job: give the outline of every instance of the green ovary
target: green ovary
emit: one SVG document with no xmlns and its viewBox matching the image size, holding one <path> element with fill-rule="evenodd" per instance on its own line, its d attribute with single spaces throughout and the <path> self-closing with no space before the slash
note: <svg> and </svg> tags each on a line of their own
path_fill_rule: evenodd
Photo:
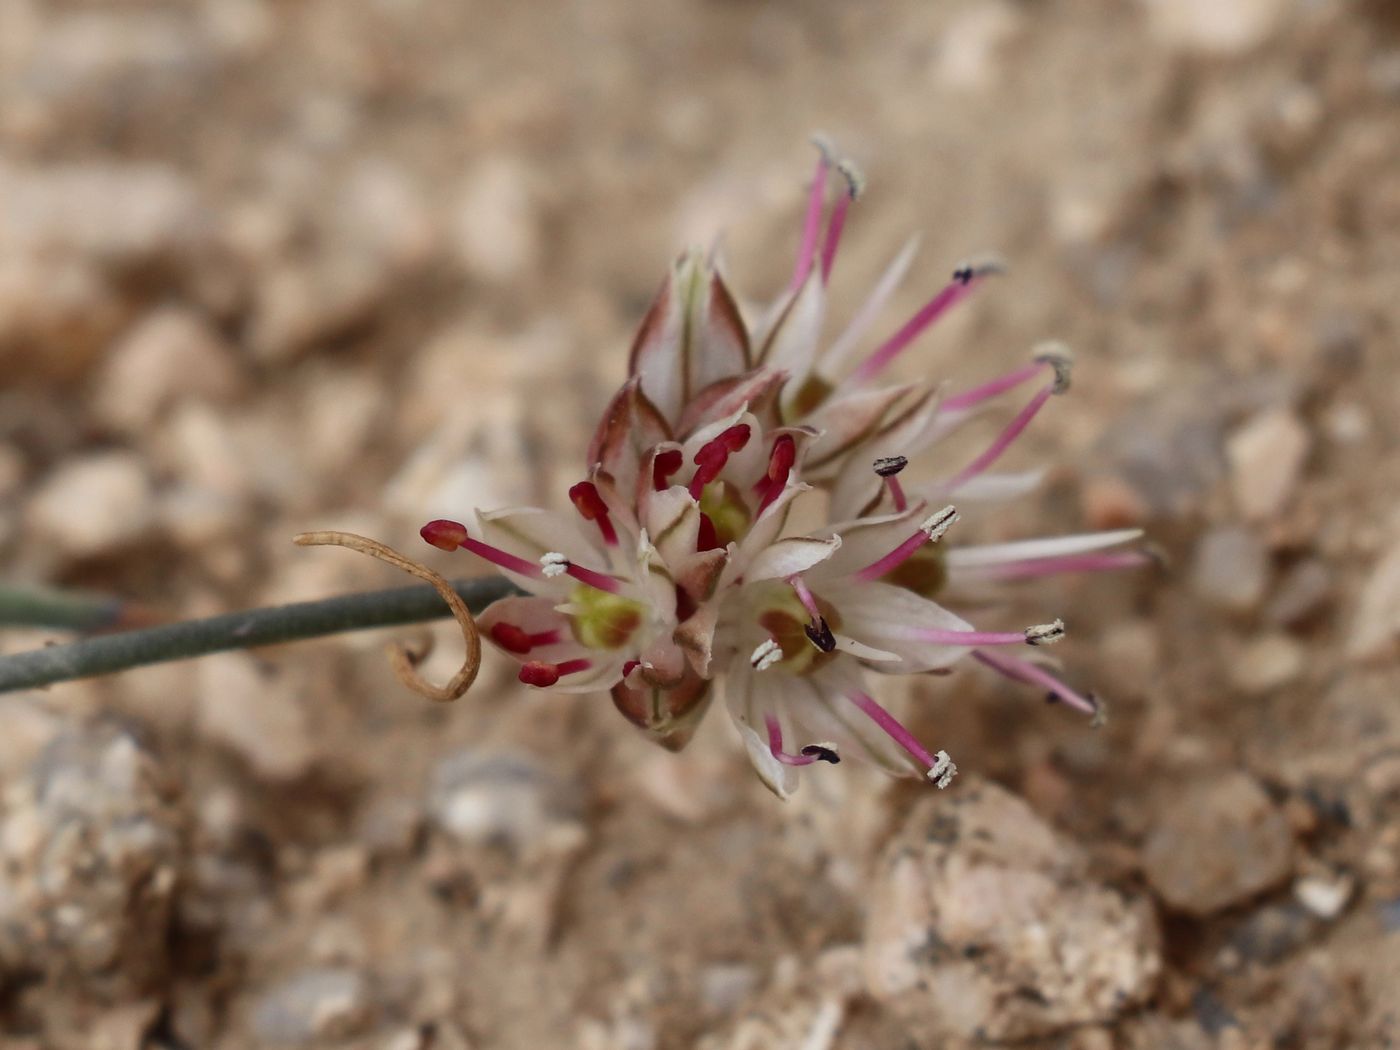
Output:
<svg viewBox="0 0 1400 1050">
<path fill-rule="evenodd" d="M 734 486 L 724 481 L 715 481 L 703 488 L 699 502 L 700 510 L 709 517 L 715 528 L 717 541 L 723 545 L 739 540 L 748 531 L 752 518 L 747 506 Z"/>
<path fill-rule="evenodd" d="M 806 634 L 805 627 L 812 619 L 792 588 L 784 584 L 762 584 L 763 591 L 758 603 L 757 622 L 769 636 L 777 642 L 783 653 L 783 658 L 771 668 L 795 675 L 803 675 L 813 672 L 835 658 L 836 652 L 826 653 L 818 649 Z M 829 603 L 814 595 L 821 613 L 833 631 L 840 630 L 840 619 L 835 610 Z"/>
<path fill-rule="evenodd" d="M 576 610 L 570 619 L 573 635 L 579 643 L 591 649 L 614 650 L 626 645 L 643 620 L 645 609 L 639 602 L 581 584 L 571 594 L 571 603 Z"/>
</svg>

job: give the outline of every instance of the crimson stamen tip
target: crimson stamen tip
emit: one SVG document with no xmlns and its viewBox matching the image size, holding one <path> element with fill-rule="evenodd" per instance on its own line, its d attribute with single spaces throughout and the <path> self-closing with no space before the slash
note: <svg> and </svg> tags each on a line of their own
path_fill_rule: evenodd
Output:
<svg viewBox="0 0 1400 1050">
<path fill-rule="evenodd" d="M 445 551 L 456 551 L 469 536 L 468 530 L 462 523 L 447 519 L 434 519 L 420 528 L 420 535 L 428 544 Z"/>
</svg>

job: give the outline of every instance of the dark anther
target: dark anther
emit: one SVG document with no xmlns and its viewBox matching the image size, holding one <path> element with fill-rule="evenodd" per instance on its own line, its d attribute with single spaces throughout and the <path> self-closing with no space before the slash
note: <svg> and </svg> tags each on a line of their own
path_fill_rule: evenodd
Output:
<svg viewBox="0 0 1400 1050">
<path fill-rule="evenodd" d="M 893 456 L 878 459 L 874 461 L 874 470 L 880 477 L 890 477 L 898 474 L 906 467 L 908 462 L 907 457 L 901 456 Z"/>
<path fill-rule="evenodd" d="M 801 748 L 801 754 L 806 757 L 813 757 L 821 761 L 837 764 L 841 759 L 835 750 L 818 744 L 810 744 Z"/>
<path fill-rule="evenodd" d="M 975 269 L 970 265 L 965 265 L 955 270 L 952 276 L 953 280 L 963 284 L 969 284 L 975 275 Z"/>
<path fill-rule="evenodd" d="M 807 636 L 817 649 L 825 653 L 833 652 L 836 648 L 836 640 L 824 617 L 819 620 L 819 625 L 805 624 L 804 629 Z"/>
</svg>

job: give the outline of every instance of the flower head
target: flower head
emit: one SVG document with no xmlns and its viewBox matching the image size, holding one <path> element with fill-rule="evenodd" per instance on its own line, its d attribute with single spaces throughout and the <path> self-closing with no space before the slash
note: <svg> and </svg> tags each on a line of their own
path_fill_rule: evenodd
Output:
<svg viewBox="0 0 1400 1050">
<path fill-rule="evenodd" d="M 1052 617 L 1011 630 L 981 630 L 944 606 L 948 594 L 1002 580 L 1142 564 L 1143 554 L 1112 550 L 1139 535 L 1129 531 L 985 546 L 952 546 L 961 502 L 1005 497 L 1033 486 L 1038 475 L 995 475 L 990 469 L 1050 398 L 1068 387 L 1069 357 L 1059 346 L 1045 346 L 1022 368 L 955 396 L 929 382 L 878 383 L 889 364 L 1000 267 L 990 263 L 963 264 L 916 315 L 863 355 L 866 336 L 913 257 L 906 247 L 836 339 L 823 342 L 826 293 L 849 210 L 863 186 L 854 168 L 823 147 L 805 214 L 797 263 L 787 289 L 758 319 L 748 321 L 713 260 L 692 250 L 674 262 L 632 345 L 629 378 L 610 402 L 588 448 L 582 479 L 569 489 L 572 514 L 522 508 L 480 514 L 472 528 L 456 521 L 430 521 L 421 535 L 442 550 L 464 549 L 491 562 L 528 594 L 495 602 L 479 620 L 487 638 L 519 664 L 519 679 L 528 686 L 573 692 L 608 690 L 620 712 L 659 743 L 675 750 L 687 744 L 719 685 L 758 775 L 780 796 L 790 793 L 802 767 L 857 758 L 946 787 L 956 768 L 944 751 L 930 751 L 871 695 L 868 675 L 942 673 L 964 656 L 1089 712 L 1098 707 L 1034 661 L 1009 654 L 1022 646 L 1038 650 L 1064 636 L 1064 623 Z M 907 493 L 899 478 L 908 461 L 1007 394 L 1029 383 L 1035 391 L 986 450 L 941 481 Z M 815 489 L 831 524 L 808 532 L 788 529 L 793 503 Z M 843 183 L 828 214 L 825 203 L 833 170 Z"/>
</svg>

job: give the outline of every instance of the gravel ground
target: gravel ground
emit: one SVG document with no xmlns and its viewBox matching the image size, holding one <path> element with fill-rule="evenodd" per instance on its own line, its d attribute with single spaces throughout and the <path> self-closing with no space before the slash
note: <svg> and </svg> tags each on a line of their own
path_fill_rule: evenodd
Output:
<svg viewBox="0 0 1400 1050">
<path fill-rule="evenodd" d="M 561 504 L 593 420 L 623 374 L 629 337 L 675 251 L 721 234 L 736 283 L 756 298 L 778 291 L 795 246 L 812 130 L 829 132 L 869 175 L 843 247 L 835 308 L 849 308 L 908 234 L 922 234 L 922 254 L 890 314 L 913 309 L 962 257 L 997 249 L 1013 269 L 928 338 L 908 366 L 971 385 L 1052 336 L 1077 349 L 1076 387 L 1040 418 L 1022 465 L 1053 465 L 1041 493 L 967 525 L 989 537 L 1141 523 L 1167 557 L 1162 572 L 1053 582 L 1036 596 L 1070 624 L 1065 673 L 1113 702 L 1101 731 L 970 669 L 916 684 L 906 711 L 956 757 L 964 775 L 939 794 L 841 766 L 780 804 L 752 777 L 727 725 L 713 718 L 679 757 L 651 748 L 600 698 L 529 695 L 491 655 L 470 697 L 443 708 L 403 692 L 383 660 L 383 632 L 162 667 L 0 698 L 0 1045 L 4 1050 L 271 1047 L 897 1050 L 1010 1044 L 1071 1050 L 1383 1047 L 1400 1043 L 1400 457 L 1400 166 L 1400 20 L 1385 0 L 967 0 L 857 4 L 680 0 L 488 5 L 437 0 L 6 0 L 0 7 L 0 573 L 6 581 L 102 589 L 174 618 L 400 582 L 369 561 L 289 543 L 306 528 L 349 528 L 413 551 L 418 523 L 477 505 Z M 453 629 L 443 625 L 428 675 L 452 673 Z M 0 652 L 31 648 L 61 635 L 6 629 Z"/>
</svg>

